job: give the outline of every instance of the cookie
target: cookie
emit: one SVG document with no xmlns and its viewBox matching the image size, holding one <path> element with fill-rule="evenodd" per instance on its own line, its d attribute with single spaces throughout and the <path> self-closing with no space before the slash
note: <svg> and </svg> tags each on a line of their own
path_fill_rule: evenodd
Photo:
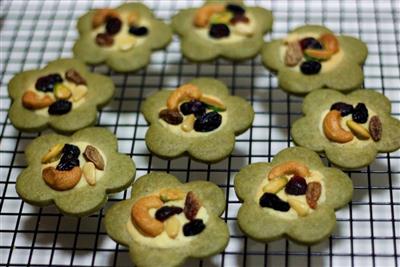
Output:
<svg viewBox="0 0 400 267">
<path fill-rule="evenodd" d="M 141 111 L 150 126 L 145 137 L 147 147 L 153 153 L 163 158 L 170 159 L 181 156 L 185 153 L 196 160 L 208 163 L 220 161 L 229 155 L 234 150 L 235 136 L 245 131 L 251 126 L 254 116 L 254 112 L 250 104 L 238 96 L 230 96 L 225 85 L 217 80 L 209 78 L 199 78 L 191 81 L 174 90 L 162 90 L 148 97 L 142 106 Z"/>
<path fill-rule="evenodd" d="M 271 11 L 265 9 L 260 7 L 247 7 L 240 1 L 207 1 L 202 7 L 196 8 L 191 8 L 182 10 L 172 18 L 171 26 L 176 33 L 180 35 L 181 39 L 181 48 L 182 54 L 190 60 L 197 62 L 213 60 L 218 57 L 222 57 L 231 60 L 242 60 L 255 57 L 261 49 L 263 44 L 263 36 L 266 32 L 271 31 L 273 18 Z"/>
<path fill-rule="evenodd" d="M 114 205 L 105 214 L 105 226 L 107 234 L 115 241 L 129 248 L 129 254 L 135 266 L 181 266 L 187 258 L 205 258 L 223 251 L 228 244 L 229 236 L 228 228 L 225 222 L 219 218 L 225 208 L 224 192 L 211 182 L 201 181 L 196 181 L 183 184 L 175 177 L 167 173 L 155 172 L 141 177 L 133 184 L 131 199 L 122 201 Z"/>
<path fill-rule="evenodd" d="M 135 173 L 135 166 L 131 158 L 117 152 L 117 139 L 112 133 L 103 128 L 85 128 L 70 136 L 66 136 L 54 134 L 40 136 L 32 141 L 25 151 L 28 166 L 21 173 L 17 178 L 16 189 L 19 196 L 25 201 L 33 205 L 43 207 L 54 203 L 61 213 L 80 217 L 94 213 L 102 207 L 107 200 L 108 194 L 122 191 L 132 184 Z"/>
<path fill-rule="evenodd" d="M 345 95 L 333 90 L 325 89 L 310 93 L 305 99 L 303 105 L 303 110 L 304 116 L 293 123 L 291 131 L 292 138 L 296 144 L 318 152 L 324 152 L 329 160 L 334 164 L 346 169 L 351 169 L 360 168 L 368 165 L 375 160 L 377 153 L 397 151 L 400 147 L 400 121 L 391 116 L 391 104 L 388 98 L 378 92 L 371 90 L 357 90 L 347 95 Z"/>
<path fill-rule="evenodd" d="M 59 59 L 49 63 L 46 67 L 40 70 L 25 71 L 14 76 L 8 84 L 8 92 L 13 101 L 9 111 L 9 117 L 12 124 L 19 130 L 31 132 L 40 131 L 48 127 L 62 133 L 70 133 L 95 123 L 98 109 L 110 102 L 115 91 L 115 87 L 111 79 L 102 75 L 96 74 L 89 72 L 84 64 L 78 60 L 74 59 Z"/>
<path fill-rule="evenodd" d="M 238 212 L 237 218 L 240 229 L 248 236 L 260 242 L 268 242 L 286 237 L 300 244 L 309 245 L 320 242 L 331 235 L 335 227 L 336 219 L 334 211 L 344 206 L 351 200 L 353 191 L 352 183 L 349 177 L 339 169 L 325 167 L 317 154 L 310 150 L 298 147 L 284 149 L 278 153 L 271 163 L 257 163 L 246 166 L 236 175 L 234 183 L 235 192 L 242 204 Z"/>
<path fill-rule="evenodd" d="M 367 46 L 361 41 L 350 36 L 336 35 L 328 29 L 322 26 L 312 25 L 307 25 L 294 29 L 289 35 L 282 39 L 274 40 L 265 44 L 262 50 L 262 59 L 263 63 L 268 69 L 277 73 L 279 87 L 291 94 L 303 95 L 320 88 L 327 87 L 341 91 L 349 91 L 358 88 L 362 85 L 364 78 L 362 67 L 366 59 L 368 53 Z"/>
<path fill-rule="evenodd" d="M 152 51 L 163 48 L 169 44 L 172 39 L 172 32 L 168 25 L 155 18 L 151 10 L 143 4 L 139 3 L 127 3 L 113 9 L 107 8 L 92 10 L 85 14 L 79 19 L 77 27 L 80 35 L 73 48 L 74 56 L 90 64 L 99 64 L 105 62 L 109 67 L 118 72 L 128 72 L 135 71 L 146 66 L 149 62 Z"/>
</svg>

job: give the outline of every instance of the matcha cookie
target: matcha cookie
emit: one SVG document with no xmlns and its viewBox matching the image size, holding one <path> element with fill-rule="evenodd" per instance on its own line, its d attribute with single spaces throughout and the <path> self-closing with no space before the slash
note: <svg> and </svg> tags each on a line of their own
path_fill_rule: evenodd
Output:
<svg viewBox="0 0 400 267">
<path fill-rule="evenodd" d="M 49 63 L 44 69 L 27 71 L 20 73 L 13 77 L 8 86 L 8 92 L 13 101 L 9 113 L 9 117 L 13 125 L 19 130 L 32 132 L 43 130 L 49 126 L 58 132 L 65 133 L 70 133 L 93 124 L 96 122 L 97 109 L 105 105 L 112 99 L 115 89 L 114 85 L 111 79 L 102 75 L 91 73 L 87 70 L 86 66 L 76 59 L 60 59 Z"/>
<path fill-rule="evenodd" d="M 17 178 L 16 187 L 18 195 L 25 201 L 33 205 L 43 207 L 54 203 L 61 212 L 68 215 L 81 216 L 92 214 L 101 208 L 107 200 L 107 194 L 123 191 L 132 184 L 135 173 L 135 166 L 131 158 L 117 152 L 117 140 L 113 134 L 104 128 L 87 128 L 77 132 L 71 136 L 65 136 L 54 134 L 39 136 L 27 148 L 25 152 L 28 165 Z"/>
<path fill-rule="evenodd" d="M 306 97 L 303 104 L 303 110 L 304 116 L 293 123 L 291 131 L 293 139 L 296 144 L 318 152 L 324 152 L 329 160 L 336 165 L 348 169 L 360 168 L 368 165 L 373 162 L 377 154 L 381 152 L 391 152 L 400 149 L 400 121 L 391 116 L 391 103 L 385 96 L 372 90 L 357 90 L 348 95 L 344 95 L 334 90 L 325 89 L 313 92 Z"/>
<path fill-rule="evenodd" d="M 238 96 L 230 96 L 225 85 L 217 80 L 209 78 L 199 78 L 191 81 L 174 90 L 162 90 L 148 97 L 142 106 L 141 111 L 150 125 L 145 137 L 148 149 L 153 153 L 163 158 L 169 159 L 178 157 L 186 153 L 191 157 L 199 161 L 210 163 L 220 161 L 229 155 L 234 150 L 235 136 L 245 131 L 251 126 L 254 116 L 254 112 L 250 104 Z"/>
<path fill-rule="evenodd" d="M 114 205 L 106 212 L 105 221 L 105 227 L 108 235 L 117 242 L 129 248 L 130 256 L 135 266 L 147 267 L 152 266 L 181 266 L 187 258 L 205 258 L 223 251 L 228 244 L 229 236 L 228 228 L 225 222 L 219 218 L 225 207 L 224 192 L 211 182 L 197 181 L 183 184 L 171 174 L 155 172 L 141 177 L 133 184 L 131 199 L 122 201 Z"/>
<path fill-rule="evenodd" d="M 152 50 L 160 49 L 169 44 L 172 39 L 172 31 L 166 24 L 155 18 L 151 10 L 141 3 L 126 3 L 114 9 L 105 8 L 103 9 L 91 10 L 79 19 L 77 27 L 80 35 L 73 48 L 74 56 L 90 64 L 99 64 L 104 62 L 117 72 L 126 72 L 135 71 L 146 66 L 149 63 Z"/>
<path fill-rule="evenodd" d="M 368 53 L 366 45 L 361 41 L 352 37 L 340 35 L 336 35 L 326 28 L 321 26 L 311 25 L 307 25 L 294 29 L 288 36 L 283 39 L 274 40 L 265 44 L 262 50 L 262 61 L 267 68 L 277 73 L 279 85 L 282 89 L 290 93 L 301 95 L 306 94 L 314 90 L 326 87 L 342 91 L 354 90 L 362 85 L 364 77 L 362 67 L 366 59 Z"/>
<path fill-rule="evenodd" d="M 247 7 L 240 1 L 208 1 L 201 7 L 182 10 L 172 18 L 172 27 L 175 32 L 181 36 L 181 50 L 184 56 L 193 61 L 207 61 L 212 60 L 220 56 L 227 59 L 234 60 L 242 60 L 254 57 L 258 54 L 263 44 L 263 35 L 272 29 L 272 23 L 273 19 L 271 11 L 258 7 Z"/>
<path fill-rule="evenodd" d="M 271 163 L 259 163 L 251 164 L 241 169 L 235 178 L 234 185 L 236 194 L 242 203 L 237 216 L 239 227 L 248 236 L 261 242 L 267 242 L 286 237 L 298 243 L 308 245 L 317 243 L 330 236 L 335 227 L 336 219 L 334 211 L 344 206 L 351 200 L 353 191 L 352 183 L 349 177 L 339 169 L 325 167 L 316 153 L 304 148 L 296 147 L 285 149 L 277 154 Z"/>
</svg>

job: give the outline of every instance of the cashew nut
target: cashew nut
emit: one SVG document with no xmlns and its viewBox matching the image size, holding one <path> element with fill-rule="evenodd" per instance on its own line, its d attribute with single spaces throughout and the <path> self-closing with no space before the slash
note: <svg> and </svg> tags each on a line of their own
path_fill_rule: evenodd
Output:
<svg viewBox="0 0 400 267">
<path fill-rule="evenodd" d="M 206 95 L 202 95 L 199 100 L 207 104 L 215 107 L 222 110 L 225 110 L 226 108 L 225 104 L 218 98 L 214 97 L 215 96 Z"/>
<path fill-rule="evenodd" d="M 327 138 L 332 141 L 340 143 L 345 143 L 351 141 L 354 137 L 354 136 L 351 132 L 344 130 L 341 126 L 340 122 L 341 118 L 341 112 L 336 110 L 332 110 L 328 112 L 328 113 L 325 117 L 323 123 L 323 130 Z"/>
<path fill-rule="evenodd" d="M 136 11 L 131 11 L 133 12 L 130 12 L 127 18 L 128 25 L 132 26 L 137 24 L 138 23 L 140 18 L 140 14 Z"/>
<path fill-rule="evenodd" d="M 34 110 L 44 108 L 50 106 L 54 101 L 49 95 L 45 95 L 42 97 L 38 96 L 40 95 L 38 94 L 33 91 L 27 91 L 23 94 L 22 99 L 22 103 L 25 108 Z"/>
<path fill-rule="evenodd" d="M 368 130 L 361 125 L 357 123 L 352 120 L 348 120 L 347 122 L 346 120 L 346 124 L 355 135 L 360 139 L 367 140 L 370 138 L 370 134 L 369 134 Z"/>
<path fill-rule="evenodd" d="M 336 53 L 339 49 L 339 42 L 337 38 L 333 34 L 329 33 L 324 33 L 326 34 L 321 35 L 319 39 L 325 49 L 333 53 L 332 54 Z"/>
<path fill-rule="evenodd" d="M 167 100 L 167 108 L 170 110 L 175 110 L 177 109 L 180 102 L 186 99 L 198 99 L 202 96 L 202 92 L 198 89 L 198 87 L 192 84 L 184 84 L 171 93 Z"/>
<path fill-rule="evenodd" d="M 46 184 L 55 190 L 62 191 L 72 189 L 80 180 L 82 172 L 80 168 L 80 167 L 77 166 L 67 171 L 60 171 L 53 167 L 48 167 L 42 170 L 42 176 Z"/>
<path fill-rule="evenodd" d="M 271 180 L 275 178 L 280 176 L 292 174 L 304 177 L 310 176 L 310 174 L 309 170 L 307 166 L 299 162 L 295 161 L 287 161 L 287 162 L 277 165 L 271 169 L 271 170 L 268 175 L 268 179 Z"/>
<path fill-rule="evenodd" d="M 100 9 L 96 11 L 92 19 L 92 28 L 96 28 L 100 26 L 105 22 L 107 17 L 115 17 L 119 18 L 119 13 L 116 11 L 112 9 L 106 8 L 102 9 Z"/>
<path fill-rule="evenodd" d="M 157 236 L 163 232 L 164 228 L 164 224 L 154 218 L 149 214 L 149 210 L 153 208 L 157 209 L 163 206 L 163 203 L 159 197 L 154 195 L 150 196 L 147 196 L 140 199 L 132 206 L 131 213 L 131 217 L 134 224 L 145 234 L 149 236 L 153 237 Z"/>
<path fill-rule="evenodd" d="M 203 27 L 207 26 L 212 15 L 219 12 L 223 12 L 225 10 L 225 6 L 222 4 L 215 3 L 211 3 L 204 6 L 198 9 L 197 10 L 194 17 L 194 25 L 198 27 Z"/>
</svg>

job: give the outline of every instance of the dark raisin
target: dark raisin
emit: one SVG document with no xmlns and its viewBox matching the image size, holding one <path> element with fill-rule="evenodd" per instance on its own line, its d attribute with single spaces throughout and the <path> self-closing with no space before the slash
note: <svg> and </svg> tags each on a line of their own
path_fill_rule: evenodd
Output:
<svg viewBox="0 0 400 267">
<path fill-rule="evenodd" d="M 211 24 L 210 30 L 209 31 L 209 35 L 214 38 L 222 38 L 227 37 L 230 35 L 230 31 L 228 26 L 224 24 Z"/>
<path fill-rule="evenodd" d="M 299 41 L 300 45 L 303 51 L 304 50 L 309 48 L 312 49 L 316 49 L 320 50 L 324 48 L 323 47 L 321 43 L 319 41 L 312 37 L 306 37 L 308 38 L 304 38 Z"/>
<path fill-rule="evenodd" d="M 235 16 L 230 19 L 230 23 L 234 25 L 237 23 L 248 23 L 250 22 L 249 18 L 244 15 L 233 15 Z"/>
<path fill-rule="evenodd" d="M 120 30 L 122 25 L 122 23 L 120 19 L 116 17 L 108 17 L 106 21 L 105 29 L 108 34 L 113 35 L 117 34 Z"/>
<path fill-rule="evenodd" d="M 184 208 L 183 210 L 186 218 L 189 220 L 193 220 L 196 216 L 198 212 L 201 207 L 200 201 L 197 198 L 195 194 L 191 191 L 186 195 L 186 196 Z"/>
<path fill-rule="evenodd" d="M 143 36 L 148 34 L 148 28 L 143 26 L 138 27 L 136 26 L 130 26 L 129 31 L 130 34 L 137 36 Z"/>
<path fill-rule="evenodd" d="M 182 208 L 174 206 L 164 206 L 162 207 L 156 211 L 155 216 L 156 219 L 163 222 L 164 221 L 170 217 L 176 214 L 180 214 L 183 210 Z"/>
<path fill-rule="evenodd" d="M 38 79 L 35 84 L 35 88 L 40 91 L 47 92 L 53 92 L 55 84 L 60 83 L 64 82 L 63 81 L 62 77 L 58 74 L 57 73 L 53 74 L 50 74 L 46 76 L 43 76 Z"/>
<path fill-rule="evenodd" d="M 65 78 L 69 81 L 74 83 L 78 85 L 86 85 L 86 80 L 74 69 L 68 69 L 65 73 Z"/>
<path fill-rule="evenodd" d="M 95 38 L 96 44 L 97 44 L 102 47 L 108 47 L 113 45 L 114 41 L 113 37 L 110 35 L 106 33 L 100 33 L 96 35 L 96 40 Z"/>
<path fill-rule="evenodd" d="M 78 158 L 80 154 L 80 150 L 79 147 L 71 144 L 65 144 L 62 150 L 63 155 L 67 155 L 66 154 L 71 156 L 71 158 Z"/>
<path fill-rule="evenodd" d="M 57 100 L 57 101 L 50 105 L 48 109 L 48 113 L 51 115 L 62 115 L 67 113 L 71 110 L 72 106 L 72 104 L 70 101 L 66 100 Z"/>
<path fill-rule="evenodd" d="M 245 9 L 239 5 L 233 4 L 227 4 L 226 6 L 226 10 L 231 12 L 236 15 L 236 14 L 243 15 L 245 13 Z"/>
<path fill-rule="evenodd" d="M 213 111 L 208 113 L 207 113 L 196 119 L 194 125 L 194 130 L 198 132 L 208 132 L 212 131 L 216 129 L 221 125 L 222 121 L 222 116 L 217 112 Z"/>
<path fill-rule="evenodd" d="M 363 103 L 358 103 L 354 109 L 352 115 L 353 122 L 354 121 L 358 123 L 363 123 L 367 122 L 368 118 L 368 109 L 367 109 L 365 104 Z"/>
<path fill-rule="evenodd" d="M 204 224 L 202 219 L 196 219 L 186 223 L 183 227 L 183 234 L 186 236 L 193 236 L 198 234 L 202 232 L 205 228 L 205 224 Z"/>
<path fill-rule="evenodd" d="M 286 193 L 292 195 L 302 195 L 306 193 L 307 189 L 307 183 L 305 179 L 303 177 L 294 175 L 291 179 L 290 179 L 286 185 L 285 190 Z"/>
<path fill-rule="evenodd" d="M 185 115 L 193 114 L 197 117 L 199 117 L 203 115 L 206 111 L 207 107 L 203 102 L 196 100 L 191 100 L 191 101 L 183 103 L 180 107 L 180 111 Z"/>
<path fill-rule="evenodd" d="M 330 110 L 336 110 L 341 112 L 341 116 L 343 117 L 348 115 L 352 113 L 353 111 L 353 106 L 349 104 L 342 102 L 336 102 L 331 106 Z"/>
<path fill-rule="evenodd" d="M 56 168 L 58 170 L 69 170 L 73 168 L 74 167 L 79 166 L 79 160 L 78 158 L 80 154 L 80 150 L 79 147 L 71 144 L 65 144 L 62 150 L 62 156 L 59 163 Z"/>
<path fill-rule="evenodd" d="M 277 195 L 270 193 L 264 193 L 261 198 L 260 197 L 259 203 L 261 207 L 266 207 L 271 208 L 275 210 L 287 212 L 290 208 L 290 205 L 286 202 L 280 199 Z"/>
<path fill-rule="evenodd" d="M 163 119 L 165 121 L 170 124 L 174 125 L 178 125 L 179 124 L 183 121 L 183 117 L 179 112 L 174 110 L 164 109 L 165 110 L 161 110 L 159 114 L 159 118 Z"/>
<path fill-rule="evenodd" d="M 80 165 L 79 160 L 77 158 L 65 161 L 64 162 L 62 157 L 56 168 L 57 170 L 64 171 L 70 170 L 75 167 Z"/>
<path fill-rule="evenodd" d="M 302 73 L 306 75 L 311 75 L 319 73 L 319 72 L 321 68 L 321 64 L 317 61 L 305 61 L 307 62 L 303 62 L 300 67 Z"/>
</svg>

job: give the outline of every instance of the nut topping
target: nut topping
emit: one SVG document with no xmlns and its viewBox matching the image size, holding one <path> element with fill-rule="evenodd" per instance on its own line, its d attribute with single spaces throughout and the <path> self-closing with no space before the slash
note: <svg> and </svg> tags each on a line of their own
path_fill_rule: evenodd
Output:
<svg viewBox="0 0 400 267">
<path fill-rule="evenodd" d="M 191 220 L 195 219 L 196 216 L 201 206 L 201 205 L 195 194 L 191 191 L 187 193 L 185 201 L 184 212 L 185 215 L 188 220 Z"/>
<path fill-rule="evenodd" d="M 318 182 L 311 182 L 309 183 L 308 183 L 306 195 L 306 200 L 308 204 L 312 209 L 316 209 L 317 207 L 317 202 L 320 197 L 322 188 L 321 184 Z"/>
<path fill-rule="evenodd" d="M 104 162 L 103 158 L 98 150 L 94 147 L 90 145 L 88 145 L 85 150 L 83 154 L 86 160 L 91 162 L 95 165 L 97 169 L 102 170 L 104 170 Z"/>
<path fill-rule="evenodd" d="M 380 140 L 382 135 L 382 124 L 378 116 L 374 115 L 376 116 L 372 116 L 369 123 L 369 133 L 374 141 L 376 141 L 376 142 Z"/>
</svg>

